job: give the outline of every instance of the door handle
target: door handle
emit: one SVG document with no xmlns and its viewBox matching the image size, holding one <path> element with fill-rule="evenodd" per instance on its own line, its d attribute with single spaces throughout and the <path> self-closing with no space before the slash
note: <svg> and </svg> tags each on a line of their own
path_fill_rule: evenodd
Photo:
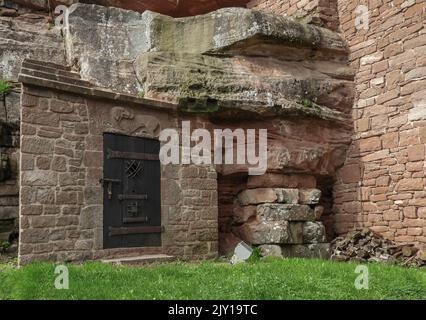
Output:
<svg viewBox="0 0 426 320">
<path fill-rule="evenodd" d="M 100 179 L 100 183 L 103 184 L 107 184 L 107 189 L 108 199 L 112 200 L 112 184 L 115 183 L 121 183 L 121 180 L 117 179 L 113 179 L 103 178 L 104 179 Z"/>
</svg>

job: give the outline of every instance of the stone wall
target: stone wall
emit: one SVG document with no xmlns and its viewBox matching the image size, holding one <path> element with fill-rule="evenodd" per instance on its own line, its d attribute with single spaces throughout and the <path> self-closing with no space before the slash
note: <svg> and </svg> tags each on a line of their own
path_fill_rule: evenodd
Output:
<svg viewBox="0 0 426 320">
<path fill-rule="evenodd" d="M 114 110 L 121 108 L 134 115 L 136 120 L 143 116 L 156 117 L 163 128 L 177 128 L 180 119 L 174 111 L 162 108 L 158 110 L 147 102 L 122 102 L 111 92 L 98 90 L 99 97 L 60 91 L 70 87 L 61 83 L 61 90 L 50 88 L 51 80 L 34 78 L 29 75 L 20 75 L 23 82 L 21 136 L 20 199 L 20 229 L 19 262 L 23 264 L 37 260 L 64 261 L 78 261 L 152 252 L 169 254 L 184 259 L 200 259 L 216 257 L 218 248 L 217 205 L 217 179 L 215 170 L 211 167 L 187 166 L 163 166 L 161 172 L 161 211 L 164 230 L 161 248 L 143 248 L 132 253 L 132 248 L 103 250 L 103 189 L 100 181 L 103 177 L 103 136 L 104 132 L 131 134 L 137 124 L 126 120 L 124 125 L 114 118 Z M 83 86 L 78 89 L 89 94 L 94 93 Z M 198 123 L 201 127 L 204 120 L 193 119 L 192 123 Z M 30 81 L 36 81 L 45 87 L 34 86 Z M 104 95 L 116 98 L 107 99 Z M 82 86 L 88 83 L 80 82 Z"/>
<path fill-rule="evenodd" d="M 338 176 L 338 183 L 335 188 L 335 207 L 336 231 L 342 233 L 355 226 L 367 226 L 398 242 L 413 242 L 426 243 L 426 187 L 425 164 L 426 122 L 426 31 L 424 23 L 426 16 L 426 2 L 421 0 L 395 1 L 380 0 L 367 2 L 356 1 L 339 1 L 339 12 L 342 33 L 347 40 L 350 51 L 350 63 L 356 71 L 356 100 L 353 111 L 353 116 L 355 132 L 346 163 Z M 367 4 L 369 16 L 369 26 L 367 30 L 356 30 L 354 9 L 361 4 Z"/>
<path fill-rule="evenodd" d="M 291 16 L 320 26 L 324 26 L 336 31 L 339 25 L 337 9 L 337 0 L 252 0 L 247 5 L 248 8 L 270 13 Z"/>
<path fill-rule="evenodd" d="M 18 1 L 7 1 L 0 1 L 0 80 L 9 81 L 12 90 L 4 96 L 0 94 L 0 153 L 8 160 L 10 169 L 7 180 L 0 181 L 0 242 L 11 239 L 17 231 L 18 225 L 18 181 L 17 177 L 19 152 L 19 138 L 20 104 L 21 87 L 17 80 L 22 61 L 26 58 L 38 58 L 53 62 L 64 63 L 65 59 L 64 43 L 59 29 L 52 28 L 52 18 L 46 12 L 37 11 L 38 7 L 22 7 L 18 3 L 25 4 Z"/>
</svg>

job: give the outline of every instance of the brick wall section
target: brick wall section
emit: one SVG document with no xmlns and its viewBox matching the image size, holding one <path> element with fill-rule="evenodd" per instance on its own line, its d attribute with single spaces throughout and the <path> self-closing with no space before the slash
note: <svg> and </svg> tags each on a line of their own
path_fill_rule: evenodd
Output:
<svg viewBox="0 0 426 320">
<path fill-rule="evenodd" d="M 110 111 L 121 103 L 118 101 L 96 100 L 54 90 L 38 88 L 23 84 L 21 120 L 20 203 L 20 228 L 19 261 L 22 265 L 34 260 L 52 261 L 77 261 L 97 259 L 127 254 L 130 249 L 122 249 L 103 250 L 103 190 L 99 180 L 103 177 L 103 144 L 102 133 L 111 131 Z M 217 256 L 218 248 L 217 175 L 212 167 L 186 166 L 163 166 L 161 186 L 162 222 L 165 228 L 162 238 L 162 247 L 160 252 L 174 255 L 183 259 L 198 259 L 213 258 Z M 133 106 L 127 102 L 121 105 L 136 113 L 145 114 L 146 110 L 140 106 Z M 175 116 L 170 117 L 164 112 L 158 114 L 159 119 L 171 119 L 172 123 L 178 123 Z M 164 126 L 171 124 L 166 122 Z"/>
<path fill-rule="evenodd" d="M 338 175 L 338 181 L 334 191 L 336 231 L 342 233 L 355 226 L 367 226 L 398 242 L 414 242 L 426 244 L 426 187 L 425 164 L 426 122 L 426 32 L 424 25 L 426 18 L 426 3 L 422 0 L 395 0 L 353 1 L 339 0 L 339 9 L 342 35 L 347 39 L 350 52 L 350 62 L 355 71 L 356 91 L 357 97 L 353 111 L 354 129 L 353 143 L 350 149 L 346 163 Z M 355 30 L 355 7 L 360 4 L 369 6 L 369 30 Z"/>
<path fill-rule="evenodd" d="M 321 26 L 327 27 L 333 30 L 337 30 L 339 23 L 338 24 L 337 4 L 337 0 L 254 0 L 248 3 L 247 7 L 253 9 L 265 12 L 291 16 L 300 19 L 304 19 L 308 22 Z"/>
</svg>

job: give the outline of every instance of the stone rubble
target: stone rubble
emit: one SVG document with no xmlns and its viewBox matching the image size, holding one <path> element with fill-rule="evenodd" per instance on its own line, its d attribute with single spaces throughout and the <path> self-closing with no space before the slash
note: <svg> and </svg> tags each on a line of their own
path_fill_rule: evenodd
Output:
<svg viewBox="0 0 426 320">
<path fill-rule="evenodd" d="M 394 263 L 409 266 L 426 266 L 426 250 L 420 250 L 411 244 L 397 244 L 389 240 L 384 239 L 382 236 L 367 228 L 362 228 L 364 229 L 351 231 L 344 236 L 340 236 L 332 241 L 332 252 L 331 259 L 338 261 L 374 262 Z"/>
<path fill-rule="evenodd" d="M 257 188 L 244 190 L 239 193 L 233 209 L 232 231 L 234 235 L 246 242 L 259 247 L 262 256 L 302 257 L 325 258 L 329 257 L 329 245 L 326 239 L 324 224 L 318 220 L 322 211 L 318 204 L 321 196 L 321 191 L 316 189 L 272 188 Z"/>
</svg>

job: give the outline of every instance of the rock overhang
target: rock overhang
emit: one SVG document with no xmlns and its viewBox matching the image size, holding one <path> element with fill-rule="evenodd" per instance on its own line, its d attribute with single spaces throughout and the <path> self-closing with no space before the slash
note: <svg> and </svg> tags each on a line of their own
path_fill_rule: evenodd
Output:
<svg viewBox="0 0 426 320">
<path fill-rule="evenodd" d="M 351 104 L 353 87 L 352 82 L 352 70 L 346 65 L 347 55 L 345 43 L 338 34 L 327 29 L 305 24 L 290 18 L 262 13 L 242 8 L 225 8 L 204 15 L 185 18 L 174 18 L 150 11 L 140 13 L 114 8 L 106 8 L 93 5 L 77 4 L 70 15 L 66 38 L 69 62 L 74 63 L 79 67 L 83 78 L 99 86 L 136 95 L 141 94 L 152 99 L 170 101 L 182 105 L 181 111 L 214 113 L 232 108 L 250 114 L 272 116 L 305 116 L 350 123 L 347 114 Z"/>
</svg>

